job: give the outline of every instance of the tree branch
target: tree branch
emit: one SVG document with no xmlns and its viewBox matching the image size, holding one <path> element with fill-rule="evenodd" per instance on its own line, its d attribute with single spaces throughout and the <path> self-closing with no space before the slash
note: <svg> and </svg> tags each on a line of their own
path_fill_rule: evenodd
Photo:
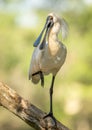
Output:
<svg viewBox="0 0 92 130">
<path fill-rule="evenodd" d="M 51 118 L 49 117 L 45 119 L 42 118 L 44 117 L 46 113 L 45 113 L 41 110 L 32 104 L 28 102 L 28 101 L 24 99 L 20 96 L 13 90 L 8 86 L 5 84 L 1 82 L 0 83 L 0 105 L 1 105 L 13 113 L 20 118 L 29 125 L 37 130 L 69 130 L 68 128 L 63 125 L 63 124 L 58 121 L 57 122 L 57 126 L 56 128 L 55 124 Z"/>
</svg>

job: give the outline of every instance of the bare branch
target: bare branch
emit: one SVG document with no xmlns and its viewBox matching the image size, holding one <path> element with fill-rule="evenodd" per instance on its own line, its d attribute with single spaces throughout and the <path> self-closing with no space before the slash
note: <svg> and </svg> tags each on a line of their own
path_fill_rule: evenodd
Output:
<svg viewBox="0 0 92 130">
<path fill-rule="evenodd" d="M 58 121 L 57 122 L 57 126 L 56 128 L 55 124 L 51 118 L 49 117 L 45 119 L 42 118 L 44 117 L 46 113 L 45 113 L 41 110 L 32 104 L 28 102 L 28 101 L 24 99 L 20 96 L 13 90 L 8 86 L 1 82 L 0 83 L 0 105 L 1 105 L 13 113 L 20 118 L 29 125 L 37 130 L 69 130 L 68 128 L 63 125 L 63 124 Z"/>
</svg>

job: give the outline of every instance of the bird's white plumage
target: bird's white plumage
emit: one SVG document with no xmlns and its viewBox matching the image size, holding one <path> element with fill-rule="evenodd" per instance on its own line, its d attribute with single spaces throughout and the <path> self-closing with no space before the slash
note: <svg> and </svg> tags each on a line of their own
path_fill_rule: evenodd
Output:
<svg viewBox="0 0 92 130">
<path fill-rule="evenodd" d="M 66 48 L 64 44 L 58 40 L 58 34 L 60 30 L 61 30 L 63 25 L 62 24 L 62 19 L 59 18 L 56 14 L 52 13 L 51 13 L 48 15 L 53 17 L 54 26 L 53 24 L 53 26 L 49 32 L 48 35 L 47 39 L 47 43 L 45 43 L 45 45 L 44 49 L 40 50 L 39 47 L 40 45 L 37 46 L 34 51 L 32 56 L 29 72 L 29 79 L 32 79 L 33 83 L 38 83 L 40 79 L 40 75 L 39 74 L 37 75 L 32 76 L 32 74 L 33 74 L 40 71 L 45 75 L 51 73 L 54 75 L 56 75 L 59 70 L 63 64 L 65 60 L 66 56 L 67 53 Z"/>
</svg>

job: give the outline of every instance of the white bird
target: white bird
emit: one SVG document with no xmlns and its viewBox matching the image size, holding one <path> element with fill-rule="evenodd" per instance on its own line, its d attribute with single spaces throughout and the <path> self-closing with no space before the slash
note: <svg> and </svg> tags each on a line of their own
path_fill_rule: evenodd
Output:
<svg viewBox="0 0 92 130">
<path fill-rule="evenodd" d="M 67 24 L 65 20 L 59 17 L 54 13 L 49 13 L 51 14 L 48 14 L 45 25 L 42 31 L 37 39 L 34 43 L 34 47 L 35 47 L 32 57 L 29 72 L 29 79 L 31 79 L 34 84 L 36 84 L 40 81 L 41 81 L 41 85 L 44 86 L 44 75 L 52 74 L 52 80 L 50 88 L 50 112 L 43 118 L 50 116 L 55 120 L 54 116 L 53 115 L 52 97 L 53 93 L 53 89 L 55 78 L 57 73 L 60 69 L 64 62 L 66 58 L 67 51 L 65 45 L 58 39 L 58 35 L 61 29 L 62 33 L 62 36 L 63 38 L 67 36 L 68 28 Z M 43 34 L 44 32 L 44 37 L 42 41 L 41 42 L 41 38 Z"/>
</svg>

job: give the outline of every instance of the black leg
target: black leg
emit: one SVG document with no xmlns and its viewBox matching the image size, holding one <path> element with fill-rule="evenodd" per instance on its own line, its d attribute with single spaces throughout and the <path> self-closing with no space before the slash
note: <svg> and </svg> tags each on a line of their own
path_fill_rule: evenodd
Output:
<svg viewBox="0 0 92 130">
<path fill-rule="evenodd" d="M 54 121 L 56 126 L 56 120 L 54 116 L 53 115 L 53 89 L 55 78 L 55 76 L 53 76 L 52 79 L 52 81 L 50 89 L 50 111 L 47 115 L 42 118 L 44 118 L 51 117 Z"/>
<path fill-rule="evenodd" d="M 33 76 L 39 74 L 40 76 L 41 82 L 41 86 L 44 86 L 44 76 L 42 72 L 43 71 L 39 71 L 31 75 Z"/>
<path fill-rule="evenodd" d="M 52 81 L 50 89 L 50 112 L 53 116 L 53 89 L 55 77 L 54 75 L 52 78 Z"/>
<path fill-rule="evenodd" d="M 41 82 L 41 86 L 44 87 L 44 76 L 42 72 L 40 71 L 39 75 L 40 73 Z"/>
</svg>

